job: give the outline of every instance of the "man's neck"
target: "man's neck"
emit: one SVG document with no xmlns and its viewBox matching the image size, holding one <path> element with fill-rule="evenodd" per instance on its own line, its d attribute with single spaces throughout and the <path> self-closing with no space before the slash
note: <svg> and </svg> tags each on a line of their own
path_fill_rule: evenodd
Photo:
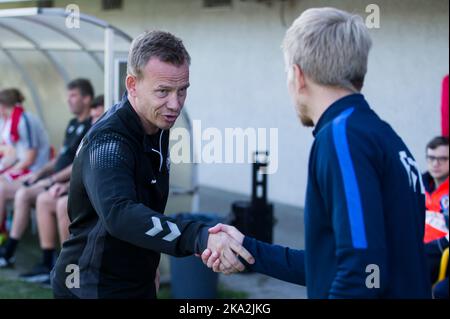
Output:
<svg viewBox="0 0 450 319">
<path fill-rule="evenodd" d="M 320 86 L 315 86 L 312 91 L 311 104 L 310 102 L 309 107 L 311 114 L 311 119 L 313 120 L 314 126 L 316 126 L 320 118 L 327 109 L 335 102 L 340 99 L 344 97 L 356 93 L 347 89 L 336 88 L 332 88 Z"/>
<path fill-rule="evenodd" d="M 151 135 L 156 134 L 159 130 L 159 128 L 147 121 L 138 113 L 138 115 L 139 117 L 143 128 L 146 133 L 146 134 Z"/>
</svg>

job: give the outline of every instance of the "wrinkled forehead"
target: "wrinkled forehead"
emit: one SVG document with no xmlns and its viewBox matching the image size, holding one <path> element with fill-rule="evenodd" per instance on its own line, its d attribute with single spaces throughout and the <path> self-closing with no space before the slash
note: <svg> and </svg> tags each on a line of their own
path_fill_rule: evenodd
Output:
<svg viewBox="0 0 450 319">
<path fill-rule="evenodd" d="M 144 81 L 145 79 L 153 83 L 157 82 L 162 83 L 169 85 L 186 85 L 189 81 L 189 66 L 187 62 L 186 62 L 181 65 L 177 65 L 170 63 L 164 62 L 156 58 L 151 58 L 144 68 L 142 73 Z"/>
</svg>

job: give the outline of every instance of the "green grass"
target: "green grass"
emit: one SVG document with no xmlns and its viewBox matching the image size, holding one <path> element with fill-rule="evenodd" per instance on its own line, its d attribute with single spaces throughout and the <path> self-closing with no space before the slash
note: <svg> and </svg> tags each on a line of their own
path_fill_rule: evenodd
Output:
<svg viewBox="0 0 450 319">
<path fill-rule="evenodd" d="M 51 289 L 42 287 L 36 284 L 28 283 L 17 280 L 2 278 L 0 276 L 0 299 L 52 299 L 53 297 Z M 219 285 L 218 295 L 218 299 L 247 299 L 248 295 L 246 292 L 229 290 Z M 158 299 L 171 299 L 169 286 L 163 286 L 158 293 Z"/>
<path fill-rule="evenodd" d="M 38 285 L 24 282 L 17 280 L 8 279 L 0 277 L 0 298 L 3 299 L 52 299 L 53 295 L 51 289 L 42 287 Z"/>
</svg>

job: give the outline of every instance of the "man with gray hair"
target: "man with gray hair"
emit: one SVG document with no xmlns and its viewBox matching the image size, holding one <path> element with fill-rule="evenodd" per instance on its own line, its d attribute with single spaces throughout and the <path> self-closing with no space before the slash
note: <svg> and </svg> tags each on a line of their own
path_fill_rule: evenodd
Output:
<svg viewBox="0 0 450 319">
<path fill-rule="evenodd" d="M 413 157 L 401 139 L 390 126 L 376 115 L 360 92 L 366 75 L 368 56 L 371 45 L 369 33 L 361 17 L 333 8 L 308 9 L 296 20 L 286 33 L 283 46 L 288 77 L 288 87 L 296 108 L 297 115 L 303 125 L 314 127 L 313 133 L 315 140 L 312 147 L 308 171 L 308 181 L 305 208 L 305 251 L 267 244 L 245 236 L 234 227 L 220 224 L 210 229 L 210 233 L 225 232 L 242 244 L 255 257 L 255 263 L 249 269 L 287 281 L 307 286 L 309 298 L 427 298 L 431 296 L 431 288 L 427 275 L 423 241 L 425 214 L 425 198 L 420 172 Z M 207 249 L 202 256 L 203 261 L 216 271 L 227 270 L 221 263 L 222 259 L 216 252 Z"/>
<path fill-rule="evenodd" d="M 176 256 L 184 256 L 202 253 L 207 247 L 222 253 L 226 266 L 235 271 L 243 269 L 244 265 L 237 259 L 238 254 L 248 262 L 253 262 L 249 253 L 227 234 L 208 234 L 208 228 L 202 223 L 190 221 L 179 221 L 163 215 L 168 197 L 170 160 L 169 155 L 169 131 L 180 114 L 185 101 L 189 84 L 189 71 L 190 57 L 181 40 L 169 33 L 160 31 L 142 33 L 132 43 L 128 59 L 128 73 L 126 79 L 127 95 L 96 123 L 80 144 L 74 163 L 69 195 L 70 237 L 64 244 L 52 274 L 52 284 L 55 297 L 60 298 L 156 298 L 156 287 L 155 276 L 158 266 L 161 252 Z"/>
</svg>

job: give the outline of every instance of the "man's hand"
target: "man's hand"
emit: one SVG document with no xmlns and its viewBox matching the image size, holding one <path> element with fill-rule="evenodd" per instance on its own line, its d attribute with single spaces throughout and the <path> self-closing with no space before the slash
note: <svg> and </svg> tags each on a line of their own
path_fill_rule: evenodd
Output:
<svg viewBox="0 0 450 319">
<path fill-rule="evenodd" d="M 244 235 L 241 233 L 234 227 L 222 224 L 218 224 L 209 230 L 210 235 L 208 239 L 208 246 L 201 256 L 203 263 L 216 272 L 220 272 L 227 274 L 245 270 L 245 266 L 241 263 L 237 257 L 238 255 L 245 259 L 250 264 L 254 264 L 254 257 L 242 246 Z"/>
<path fill-rule="evenodd" d="M 22 175 L 21 174 L 23 170 L 21 169 L 17 169 L 13 167 L 13 168 L 10 169 L 6 172 L 11 176 L 18 175 Z M 25 174 L 24 176 L 26 176 Z"/>
<path fill-rule="evenodd" d="M 30 174 L 22 176 L 24 177 L 19 178 L 19 181 L 24 182 L 28 185 L 32 185 L 33 184 L 38 180 L 38 175 L 36 174 L 32 173 Z"/>
<path fill-rule="evenodd" d="M 228 225 L 219 223 L 215 226 L 209 229 L 209 233 L 214 234 L 220 232 L 224 232 L 226 233 L 234 239 L 241 245 L 243 244 L 244 238 L 245 237 L 238 229 L 233 226 Z"/>
<path fill-rule="evenodd" d="M 61 196 L 62 194 L 68 190 L 68 186 L 67 183 L 57 183 L 50 187 L 50 188 L 48 191 L 52 197 L 56 199 L 57 198 Z"/>
<path fill-rule="evenodd" d="M 42 187 L 46 189 L 49 189 L 53 184 L 51 178 L 44 178 L 46 179 L 39 180 L 36 184 L 36 186 Z M 30 183 L 29 185 L 35 184 L 34 183 L 34 182 L 32 183 L 28 182 Z"/>
</svg>

